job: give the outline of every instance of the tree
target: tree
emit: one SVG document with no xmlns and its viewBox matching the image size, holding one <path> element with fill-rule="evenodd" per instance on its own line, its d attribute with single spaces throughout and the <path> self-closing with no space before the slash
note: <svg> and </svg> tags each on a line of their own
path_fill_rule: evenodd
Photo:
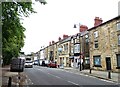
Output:
<svg viewBox="0 0 120 87">
<path fill-rule="evenodd" d="M 18 57 L 19 53 L 20 53 L 21 49 L 24 45 L 24 40 L 25 36 L 24 33 L 25 29 L 22 25 L 20 21 L 20 20 L 23 16 L 28 17 L 31 13 L 35 13 L 35 12 L 32 7 L 32 2 L 2 2 L 2 51 L 3 63 L 5 64 L 9 64 L 11 59 L 13 58 L 11 57 Z"/>
</svg>

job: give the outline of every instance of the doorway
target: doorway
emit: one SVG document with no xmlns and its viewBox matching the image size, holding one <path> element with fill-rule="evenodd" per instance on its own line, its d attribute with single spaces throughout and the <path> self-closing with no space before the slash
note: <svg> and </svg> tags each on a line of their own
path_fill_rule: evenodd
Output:
<svg viewBox="0 0 120 87">
<path fill-rule="evenodd" d="M 111 61 L 110 57 L 106 57 L 106 70 L 111 70 Z"/>
</svg>

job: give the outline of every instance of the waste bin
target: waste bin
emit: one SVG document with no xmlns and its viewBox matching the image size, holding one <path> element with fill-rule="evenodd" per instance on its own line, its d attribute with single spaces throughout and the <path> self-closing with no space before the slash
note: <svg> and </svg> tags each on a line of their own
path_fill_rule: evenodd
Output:
<svg viewBox="0 0 120 87">
<path fill-rule="evenodd" d="M 10 66 L 10 71 L 13 72 L 23 72 L 24 70 L 24 64 L 25 60 L 23 59 L 19 59 L 15 58 L 17 59 L 12 59 Z"/>
</svg>

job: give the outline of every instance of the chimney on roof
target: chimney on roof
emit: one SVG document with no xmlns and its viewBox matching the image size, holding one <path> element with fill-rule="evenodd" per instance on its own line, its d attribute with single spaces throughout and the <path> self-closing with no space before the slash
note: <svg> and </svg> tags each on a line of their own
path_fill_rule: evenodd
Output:
<svg viewBox="0 0 120 87">
<path fill-rule="evenodd" d="M 59 37 L 58 39 L 60 42 L 61 38 L 61 37 Z"/>
<path fill-rule="evenodd" d="M 78 31 L 83 32 L 89 29 L 88 28 L 86 25 L 85 25 L 80 25 L 80 30 Z"/>
<path fill-rule="evenodd" d="M 52 44 L 56 43 L 54 42 L 56 41 L 52 41 Z"/>
<path fill-rule="evenodd" d="M 64 34 L 63 37 L 63 39 L 65 39 L 69 37 L 69 36 Z"/>
<path fill-rule="evenodd" d="M 49 42 L 49 45 L 51 45 L 51 42 Z"/>
<path fill-rule="evenodd" d="M 102 24 L 103 20 L 101 19 L 103 18 L 95 17 L 94 22 L 94 27 L 99 25 Z"/>
</svg>

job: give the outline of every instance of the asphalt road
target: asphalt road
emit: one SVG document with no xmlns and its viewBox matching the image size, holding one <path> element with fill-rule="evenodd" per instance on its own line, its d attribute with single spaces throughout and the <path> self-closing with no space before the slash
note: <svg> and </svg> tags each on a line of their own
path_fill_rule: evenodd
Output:
<svg viewBox="0 0 120 87">
<path fill-rule="evenodd" d="M 111 87 L 113 87 L 113 85 L 115 85 L 117 84 L 106 80 L 104 80 L 97 78 L 89 76 L 78 74 L 74 74 L 76 73 L 69 72 L 65 70 L 56 68 L 50 68 L 38 66 L 34 66 L 33 68 L 25 68 L 25 73 L 26 73 L 28 77 L 31 81 L 33 85 L 74 85 L 78 86 L 82 85 L 80 86 L 89 85 L 95 85 L 95 87 L 98 85 L 105 85 L 103 86 L 105 87 L 105 86 L 108 87 L 108 84 Z M 114 87 L 118 87 L 119 86 L 114 86 Z"/>
</svg>

